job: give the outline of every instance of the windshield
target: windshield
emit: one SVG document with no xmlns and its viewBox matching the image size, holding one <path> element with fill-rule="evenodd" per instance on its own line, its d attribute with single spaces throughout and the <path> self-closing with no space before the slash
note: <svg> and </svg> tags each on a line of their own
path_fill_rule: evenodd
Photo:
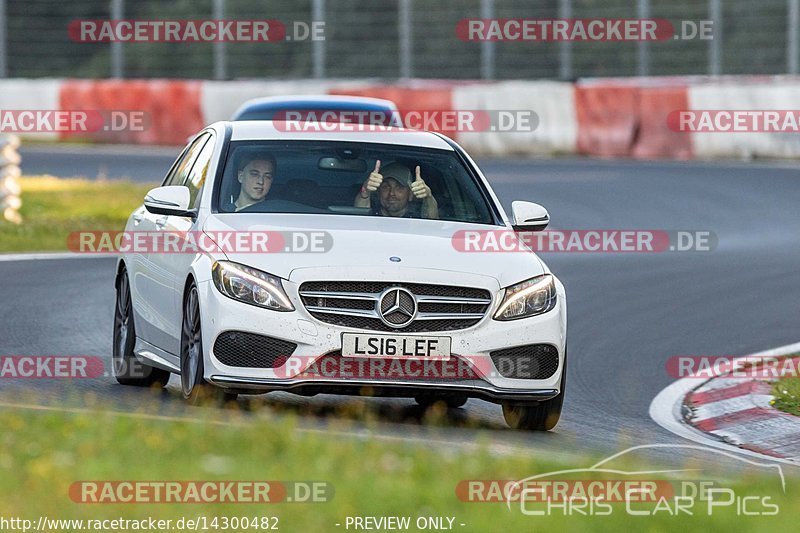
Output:
<svg viewBox="0 0 800 533">
<path fill-rule="evenodd" d="M 221 213 L 298 213 L 415 218 L 487 224 L 497 223 L 485 191 L 453 151 L 380 144 L 306 141 L 238 141 L 232 143 L 218 191 L 218 208 Z"/>
</svg>

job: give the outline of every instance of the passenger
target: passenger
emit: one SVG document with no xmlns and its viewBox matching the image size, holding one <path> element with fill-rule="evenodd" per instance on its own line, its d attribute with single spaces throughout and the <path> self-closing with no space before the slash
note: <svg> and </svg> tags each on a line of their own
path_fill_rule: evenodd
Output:
<svg viewBox="0 0 800 533">
<path fill-rule="evenodd" d="M 381 174 L 381 161 L 377 160 L 375 166 L 356 197 L 354 204 L 357 207 L 367 207 L 371 209 L 371 214 L 381 216 L 438 219 L 438 205 L 431 192 L 430 188 L 421 177 L 419 165 L 415 168 L 416 178 L 412 180 L 411 172 L 406 166 L 395 162 L 385 166 Z M 372 196 L 377 190 L 379 202 L 373 205 Z M 415 198 L 421 201 L 421 207 L 411 201 Z"/>
</svg>

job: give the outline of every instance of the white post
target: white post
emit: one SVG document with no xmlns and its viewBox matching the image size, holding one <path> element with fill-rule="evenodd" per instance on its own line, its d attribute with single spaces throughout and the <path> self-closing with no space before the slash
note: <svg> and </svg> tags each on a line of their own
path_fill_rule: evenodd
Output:
<svg viewBox="0 0 800 533">
<path fill-rule="evenodd" d="M 398 6 L 398 24 L 399 46 L 399 63 L 400 67 L 399 76 L 402 79 L 409 79 L 412 75 L 412 37 L 411 33 L 412 29 L 411 20 L 411 0 L 400 0 Z"/>
<path fill-rule="evenodd" d="M 489 80 L 494 79 L 495 63 L 495 43 L 489 40 L 483 40 L 481 43 L 481 78 Z M 494 0 L 481 0 L 481 19 L 490 19 L 494 18 Z"/>
<path fill-rule="evenodd" d="M 637 76 L 644 77 L 649 75 L 649 43 L 646 41 L 639 41 L 637 44 Z M 650 18 L 650 0 L 638 0 L 637 7 L 637 17 L 640 19 L 646 19 Z"/>
<path fill-rule="evenodd" d="M 570 80 L 573 76 L 573 68 L 572 45 L 571 41 L 564 41 L 559 44 L 559 78 L 563 80 Z M 572 19 L 572 0 L 559 0 L 558 11 L 558 17 L 561 19 Z"/>
<path fill-rule="evenodd" d="M 124 53 L 121 41 L 113 41 L 110 43 L 111 55 L 111 78 L 124 78 Z M 112 20 L 121 20 L 124 16 L 124 0 L 111 0 L 110 13 Z"/>
<path fill-rule="evenodd" d="M 21 173 L 19 165 L 22 160 L 17 150 L 20 144 L 19 137 L 12 135 L 0 135 L 0 222 L 5 221 L 17 224 L 21 223 L 22 219 L 19 213 L 22 204 L 20 196 L 21 189 L 18 179 Z"/>
<path fill-rule="evenodd" d="M 312 41 L 312 74 L 315 79 L 323 79 L 326 75 L 326 43 L 324 39 L 316 39 Z M 312 11 L 311 24 L 322 22 L 326 20 L 326 11 L 325 0 L 313 0 L 312 7 Z"/>
<path fill-rule="evenodd" d="M 226 43 L 223 41 L 217 41 L 213 43 L 213 61 L 214 79 L 219 80 L 225 80 L 227 77 L 226 49 Z M 217 20 L 222 20 L 225 16 L 225 0 L 214 0 L 213 5 L 213 18 Z"/>
<path fill-rule="evenodd" d="M 8 76 L 7 51 L 6 29 L 7 25 L 6 4 L 6 0 L 0 0 L 0 78 L 4 78 Z"/>
<path fill-rule="evenodd" d="M 794 75 L 798 74 L 798 48 L 800 29 L 800 0 L 788 0 L 788 4 L 787 8 L 788 12 L 787 45 L 787 72 Z"/>
<path fill-rule="evenodd" d="M 721 64 L 722 60 L 721 42 L 722 38 L 722 11 L 721 0 L 709 0 L 709 17 L 713 22 L 713 37 L 709 42 L 709 74 L 713 76 L 719 76 L 722 72 Z"/>
</svg>

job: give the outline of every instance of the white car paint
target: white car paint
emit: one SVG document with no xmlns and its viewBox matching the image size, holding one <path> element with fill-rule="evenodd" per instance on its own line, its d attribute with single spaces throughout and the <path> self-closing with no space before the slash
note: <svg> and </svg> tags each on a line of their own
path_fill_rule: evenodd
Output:
<svg viewBox="0 0 800 533">
<path fill-rule="evenodd" d="M 203 231 L 298 230 L 321 229 L 331 233 L 335 246 L 324 254 L 227 254 L 213 252 L 193 254 L 123 254 L 120 259 L 128 270 L 137 334 L 135 355 L 155 366 L 178 373 L 183 298 L 187 280 L 192 279 L 199 289 L 206 380 L 220 386 L 236 388 L 242 378 L 267 390 L 271 384 L 293 385 L 292 377 L 280 376 L 273 369 L 230 367 L 219 362 L 212 350 L 217 335 L 228 330 L 251 332 L 291 341 L 298 346 L 292 357 L 316 357 L 341 348 L 341 333 L 360 330 L 325 323 L 314 318 L 305 308 L 298 294 L 299 285 L 308 280 L 360 280 L 422 283 L 483 288 L 492 294 L 492 304 L 478 324 L 462 330 L 430 333 L 452 337 L 453 354 L 486 358 L 491 350 L 537 343 L 553 344 L 558 350 L 559 368 L 548 380 L 507 379 L 494 372 L 481 386 L 488 391 L 506 391 L 516 398 L 545 399 L 559 393 L 566 348 L 566 295 L 562 283 L 554 276 L 557 301 L 551 312 L 512 321 L 499 321 L 492 318 L 502 300 L 504 288 L 551 271 L 534 253 L 459 253 L 452 247 L 451 236 L 457 230 L 488 226 L 445 221 L 373 218 L 365 225 L 364 218 L 344 215 L 214 213 L 211 209 L 214 178 L 226 147 L 226 130 L 232 140 L 330 140 L 379 143 L 460 151 L 438 134 L 414 131 L 298 133 L 279 132 L 271 122 L 218 122 L 205 129 L 214 135 L 216 144 L 208 171 L 209 180 L 202 189 L 195 221 L 188 217 L 155 215 L 140 207 L 128 220 L 127 231 Z M 250 305 L 222 295 L 211 280 L 212 265 L 219 260 L 231 260 L 283 278 L 283 286 L 296 310 L 289 312 L 279 312 Z M 487 229 L 511 230 L 509 219 L 477 165 L 464 153 L 463 158 L 473 167 L 503 223 Z M 413 385 L 439 390 L 444 385 L 418 382 Z M 400 263 L 388 261 L 390 256 L 400 256 Z"/>
</svg>

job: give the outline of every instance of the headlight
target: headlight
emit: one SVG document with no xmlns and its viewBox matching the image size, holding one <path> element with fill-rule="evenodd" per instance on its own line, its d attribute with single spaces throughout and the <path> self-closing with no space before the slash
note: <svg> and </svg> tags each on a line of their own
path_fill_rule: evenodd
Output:
<svg viewBox="0 0 800 533">
<path fill-rule="evenodd" d="M 294 308 L 284 290 L 280 279 L 270 274 L 235 263 L 224 261 L 217 261 L 212 268 L 212 277 L 215 285 L 221 293 L 233 299 L 257 306 L 278 311 L 293 311 Z"/>
<path fill-rule="evenodd" d="M 511 320 L 539 315 L 550 311 L 556 305 L 556 290 L 553 276 L 549 274 L 544 274 L 512 286 L 506 289 L 504 299 L 494 316 L 495 320 Z"/>
</svg>

